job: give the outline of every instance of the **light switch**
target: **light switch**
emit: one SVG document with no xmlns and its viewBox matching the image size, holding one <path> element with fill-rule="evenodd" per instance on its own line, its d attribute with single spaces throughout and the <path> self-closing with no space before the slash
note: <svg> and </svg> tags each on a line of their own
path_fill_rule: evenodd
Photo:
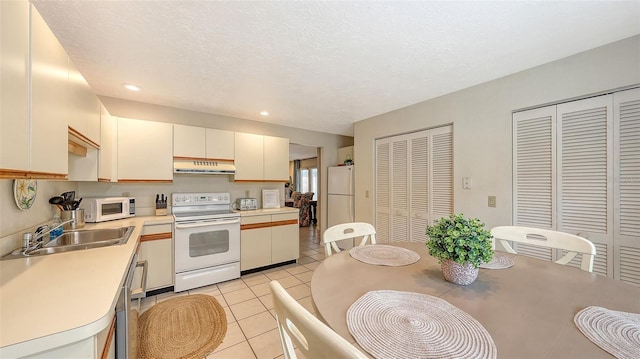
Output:
<svg viewBox="0 0 640 359">
<path fill-rule="evenodd" d="M 369 198 L 369 190 L 366 190 L 365 193 L 365 198 Z"/>
<path fill-rule="evenodd" d="M 496 206 L 496 196 L 488 196 L 488 207 L 491 207 L 495 208 Z"/>
<path fill-rule="evenodd" d="M 470 189 L 472 185 L 472 182 L 470 177 L 463 177 L 463 189 Z"/>
</svg>

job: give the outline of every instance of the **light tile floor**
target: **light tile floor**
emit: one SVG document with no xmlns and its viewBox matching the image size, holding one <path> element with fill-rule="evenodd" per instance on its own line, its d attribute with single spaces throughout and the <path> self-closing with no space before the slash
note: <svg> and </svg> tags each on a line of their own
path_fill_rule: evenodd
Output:
<svg viewBox="0 0 640 359">
<path fill-rule="evenodd" d="M 300 227 L 300 257 L 297 263 L 246 275 L 238 279 L 179 293 L 165 293 L 143 299 L 140 308 L 140 314 L 157 303 L 175 296 L 195 294 L 206 294 L 214 296 L 224 308 L 228 323 L 226 336 L 218 348 L 205 359 L 247 358 L 270 359 L 283 357 L 269 286 L 271 280 L 278 280 L 288 293 L 308 310 L 314 312 L 311 297 L 310 283 L 313 271 L 325 257 L 323 248 L 320 244 L 317 227 Z M 297 353 L 299 358 L 304 358 L 301 353 Z"/>
</svg>

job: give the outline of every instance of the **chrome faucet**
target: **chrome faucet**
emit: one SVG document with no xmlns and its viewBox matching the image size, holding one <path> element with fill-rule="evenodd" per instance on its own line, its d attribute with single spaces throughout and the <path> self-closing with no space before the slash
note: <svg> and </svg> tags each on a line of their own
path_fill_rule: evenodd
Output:
<svg viewBox="0 0 640 359">
<path fill-rule="evenodd" d="M 44 245 L 43 237 L 48 234 L 52 231 L 66 224 L 74 222 L 75 224 L 75 219 L 70 219 L 52 227 L 47 224 L 38 227 L 35 231 L 34 236 L 27 236 L 26 234 L 31 232 L 26 232 L 24 237 L 23 250 L 25 252 L 31 251 L 39 248 Z"/>
</svg>

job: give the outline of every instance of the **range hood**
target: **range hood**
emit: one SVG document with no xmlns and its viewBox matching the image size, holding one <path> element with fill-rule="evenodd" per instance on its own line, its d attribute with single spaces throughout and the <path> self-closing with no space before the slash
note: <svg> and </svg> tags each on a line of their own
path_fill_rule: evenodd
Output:
<svg viewBox="0 0 640 359">
<path fill-rule="evenodd" d="M 233 162 L 214 161 L 204 160 L 182 160 L 174 159 L 174 173 L 197 174 L 221 174 L 226 175 L 231 174 L 235 174 L 236 170 Z"/>
</svg>

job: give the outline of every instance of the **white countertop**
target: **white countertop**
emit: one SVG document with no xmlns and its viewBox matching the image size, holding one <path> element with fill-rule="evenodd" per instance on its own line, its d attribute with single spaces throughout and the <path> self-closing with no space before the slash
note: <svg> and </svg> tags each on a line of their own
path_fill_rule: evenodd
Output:
<svg viewBox="0 0 640 359">
<path fill-rule="evenodd" d="M 247 210 L 241 211 L 237 210 L 234 212 L 240 213 L 241 217 L 252 216 L 285 213 L 298 213 L 300 209 L 291 207 L 282 207 L 278 208 L 272 208 L 264 209 L 264 208 L 253 210 Z"/>
<path fill-rule="evenodd" d="M 0 357 L 4 358 L 29 355 L 91 337 L 104 329 L 111 324 L 117 298 L 130 262 L 138 245 L 141 231 L 144 224 L 160 223 L 173 223 L 173 216 L 151 217 L 138 217 L 94 224 L 87 223 L 82 229 L 114 228 L 128 226 L 136 226 L 126 245 L 122 245 L 0 261 Z"/>
</svg>

